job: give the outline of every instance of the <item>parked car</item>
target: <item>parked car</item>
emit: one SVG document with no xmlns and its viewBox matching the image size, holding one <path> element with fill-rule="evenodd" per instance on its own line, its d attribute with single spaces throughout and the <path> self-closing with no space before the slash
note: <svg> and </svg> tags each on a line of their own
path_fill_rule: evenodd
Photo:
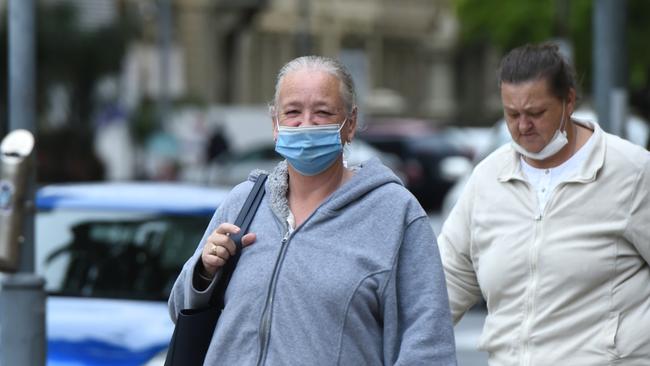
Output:
<svg viewBox="0 0 650 366">
<path fill-rule="evenodd" d="M 146 366 L 163 365 L 167 346 L 173 330 L 167 307 L 167 300 L 172 286 L 184 262 L 195 250 L 214 211 L 223 200 L 229 190 L 168 183 L 97 183 L 85 184 L 50 185 L 40 188 L 36 195 L 37 214 L 35 219 L 36 271 L 46 279 L 47 302 L 46 315 L 47 345 L 47 365 L 96 365 Z"/>
<path fill-rule="evenodd" d="M 388 119 L 384 120 L 375 120 L 368 124 L 361 132 L 358 137 L 382 151 L 394 154 L 401 158 L 404 165 L 402 169 L 406 176 L 405 185 L 411 191 L 426 210 L 439 211 L 442 200 L 455 181 L 444 170 L 449 160 L 459 157 L 470 160 L 472 155 L 471 150 L 459 146 L 452 137 L 447 135 L 444 131 L 434 129 L 428 121 L 413 119 Z"/>
<path fill-rule="evenodd" d="M 250 172 L 256 169 L 271 171 L 283 158 L 275 152 L 275 146 L 271 144 L 258 146 L 230 156 L 220 161 L 216 161 L 210 168 L 208 180 L 210 184 L 233 186 L 246 180 Z M 355 165 L 374 157 L 378 157 L 386 165 L 390 168 L 403 180 L 404 176 L 403 172 L 400 170 L 401 162 L 397 156 L 380 151 L 367 143 L 357 139 L 348 146 L 346 155 L 348 160 L 348 165 Z"/>
</svg>

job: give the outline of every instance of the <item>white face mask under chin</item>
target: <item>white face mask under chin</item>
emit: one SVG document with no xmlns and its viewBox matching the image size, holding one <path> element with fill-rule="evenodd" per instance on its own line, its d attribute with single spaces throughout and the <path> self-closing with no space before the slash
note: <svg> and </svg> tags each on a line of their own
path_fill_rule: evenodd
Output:
<svg viewBox="0 0 650 366">
<path fill-rule="evenodd" d="M 520 145 L 513 140 L 511 141 L 511 145 L 516 151 L 524 156 L 534 160 L 544 160 L 558 153 L 568 142 L 566 130 L 562 130 L 564 123 L 564 119 L 565 105 L 563 102 L 563 107 L 561 120 L 561 124 L 559 128 L 555 133 L 553 137 L 549 143 L 540 151 L 536 153 L 528 151 Z"/>
</svg>

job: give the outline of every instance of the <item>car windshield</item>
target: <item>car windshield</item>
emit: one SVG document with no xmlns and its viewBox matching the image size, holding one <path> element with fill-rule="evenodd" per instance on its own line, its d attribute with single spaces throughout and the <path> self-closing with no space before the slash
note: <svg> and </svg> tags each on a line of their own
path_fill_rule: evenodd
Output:
<svg viewBox="0 0 650 366">
<path fill-rule="evenodd" d="M 37 270 L 46 280 L 46 290 L 55 295 L 150 300 L 166 300 L 185 260 L 191 256 L 198 244 L 209 221 L 210 216 L 152 214 L 148 213 L 68 210 L 39 211 L 36 220 Z"/>
</svg>

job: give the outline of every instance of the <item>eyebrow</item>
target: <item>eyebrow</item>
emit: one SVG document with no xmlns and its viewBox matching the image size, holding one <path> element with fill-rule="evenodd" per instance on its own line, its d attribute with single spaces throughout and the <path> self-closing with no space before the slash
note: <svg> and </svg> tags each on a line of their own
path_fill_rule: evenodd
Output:
<svg viewBox="0 0 650 366">
<path fill-rule="evenodd" d="M 545 105 L 539 105 L 535 106 L 531 106 L 523 108 L 523 111 L 528 112 L 537 112 L 548 109 L 549 108 Z M 520 112 L 520 110 L 519 109 L 507 106 L 503 106 L 504 107 L 502 108 L 508 112 Z"/>
<path fill-rule="evenodd" d="M 325 107 L 329 109 L 339 110 L 342 109 L 338 106 L 323 100 L 321 100 L 313 103 L 310 107 L 315 108 L 321 108 Z M 297 100 L 293 100 L 295 101 L 289 101 L 285 104 L 281 104 L 280 107 L 282 109 L 300 107 L 305 107 L 304 103 L 301 102 Z"/>
</svg>

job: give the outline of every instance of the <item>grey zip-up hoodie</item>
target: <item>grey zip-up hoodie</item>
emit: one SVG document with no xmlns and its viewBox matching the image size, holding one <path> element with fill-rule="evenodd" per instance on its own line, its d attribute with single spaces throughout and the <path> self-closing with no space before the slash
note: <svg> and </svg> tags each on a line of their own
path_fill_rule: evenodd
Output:
<svg viewBox="0 0 650 366">
<path fill-rule="evenodd" d="M 398 178 L 376 158 L 359 166 L 353 177 L 326 199 L 304 223 L 289 234 L 286 218 L 289 212 L 286 196 L 288 175 L 285 161 L 270 174 L 266 187 L 267 192 L 248 231 L 257 234 L 256 242 L 244 249 L 226 294 L 225 305 L 205 360 L 207 365 L 456 365 L 454 336 L 443 272 L 435 237 L 425 213 L 414 197 L 402 186 Z M 169 302 L 170 313 L 173 320 L 181 309 L 205 306 L 217 277 L 206 291 L 198 291 L 193 285 L 194 271 L 206 238 L 220 223 L 234 221 L 257 176 L 254 172 L 248 181 L 236 186 L 216 212 L 196 252 L 186 263 L 173 288 Z"/>
</svg>

